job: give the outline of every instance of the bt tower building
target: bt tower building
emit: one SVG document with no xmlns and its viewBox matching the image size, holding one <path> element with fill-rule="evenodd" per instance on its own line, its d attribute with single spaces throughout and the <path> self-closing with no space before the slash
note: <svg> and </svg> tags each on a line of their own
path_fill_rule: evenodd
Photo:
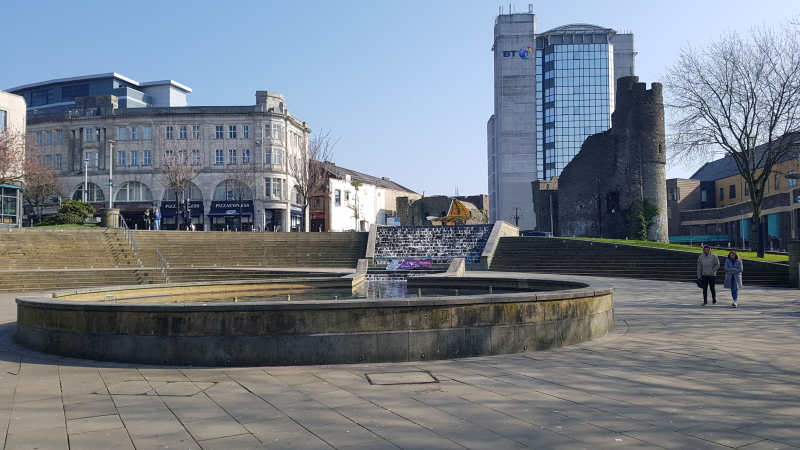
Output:
<svg viewBox="0 0 800 450">
<path fill-rule="evenodd" d="M 534 230 L 536 223 L 531 192 L 531 182 L 558 176 L 580 149 L 587 136 L 608 130 L 611 126 L 611 114 L 614 110 L 615 80 L 621 77 L 635 75 L 634 34 L 621 34 L 612 29 L 589 24 L 575 24 L 560 26 L 541 33 L 537 33 L 537 20 L 530 5 L 528 13 L 502 14 L 496 17 L 494 32 L 494 112 L 487 124 L 488 189 L 490 197 L 490 219 L 514 222 L 513 216 L 523 216 L 518 222 L 522 230 Z"/>
</svg>

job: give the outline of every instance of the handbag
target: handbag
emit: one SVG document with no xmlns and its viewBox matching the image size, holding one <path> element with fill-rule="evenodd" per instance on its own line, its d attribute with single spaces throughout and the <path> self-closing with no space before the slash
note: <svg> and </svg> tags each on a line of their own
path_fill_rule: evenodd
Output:
<svg viewBox="0 0 800 450">
<path fill-rule="evenodd" d="M 699 277 L 697 280 L 696 278 L 696 284 L 698 288 L 702 288 L 702 281 Z"/>
</svg>

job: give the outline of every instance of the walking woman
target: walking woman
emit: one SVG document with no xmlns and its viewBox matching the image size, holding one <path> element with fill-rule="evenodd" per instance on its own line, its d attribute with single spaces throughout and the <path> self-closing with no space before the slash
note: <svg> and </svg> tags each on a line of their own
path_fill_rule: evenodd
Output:
<svg viewBox="0 0 800 450">
<path fill-rule="evenodd" d="M 737 308 L 738 291 L 742 288 L 742 280 L 741 275 L 743 272 L 743 264 L 735 251 L 731 251 L 728 256 L 725 262 L 725 269 L 726 275 L 724 285 L 725 288 L 730 288 L 733 300 L 732 307 Z"/>
<path fill-rule="evenodd" d="M 719 258 L 711 252 L 710 246 L 706 245 L 703 249 L 703 253 L 699 256 L 697 264 L 697 276 L 703 291 L 703 307 L 708 304 L 707 299 L 708 291 L 710 287 L 712 298 L 712 304 L 716 304 L 716 295 L 715 284 L 717 271 L 720 267 Z"/>
</svg>

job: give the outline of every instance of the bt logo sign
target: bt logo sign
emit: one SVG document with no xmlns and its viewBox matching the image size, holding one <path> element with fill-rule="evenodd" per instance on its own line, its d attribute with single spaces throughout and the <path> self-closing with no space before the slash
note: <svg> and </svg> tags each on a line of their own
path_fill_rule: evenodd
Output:
<svg viewBox="0 0 800 450">
<path fill-rule="evenodd" d="M 532 47 L 529 46 L 521 48 L 519 51 L 503 51 L 503 57 L 512 57 L 518 54 L 521 59 L 527 60 L 533 53 Z"/>
</svg>

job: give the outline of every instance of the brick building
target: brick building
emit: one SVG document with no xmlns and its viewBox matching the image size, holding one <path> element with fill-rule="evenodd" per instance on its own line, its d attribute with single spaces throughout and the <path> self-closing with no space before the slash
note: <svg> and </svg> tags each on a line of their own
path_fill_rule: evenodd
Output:
<svg viewBox="0 0 800 450">
<path fill-rule="evenodd" d="M 750 200 L 750 191 L 732 157 L 724 157 L 705 164 L 687 180 L 673 179 L 667 180 L 667 193 L 670 210 L 670 241 L 699 243 L 706 236 L 715 236 L 709 240 L 725 245 L 729 243 L 733 247 L 751 248 L 751 234 L 753 226 L 753 212 Z M 800 218 L 800 204 L 797 200 L 800 196 L 796 178 L 786 176 L 796 174 L 800 171 L 796 154 L 791 154 L 774 166 L 766 186 L 762 207 L 762 220 L 766 237 L 766 250 L 787 250 L 789 240 L 800 238 L 797 225 Z M 756 154 L 763 150 L 763 146 L 756 149 Z"/>
</svg>

